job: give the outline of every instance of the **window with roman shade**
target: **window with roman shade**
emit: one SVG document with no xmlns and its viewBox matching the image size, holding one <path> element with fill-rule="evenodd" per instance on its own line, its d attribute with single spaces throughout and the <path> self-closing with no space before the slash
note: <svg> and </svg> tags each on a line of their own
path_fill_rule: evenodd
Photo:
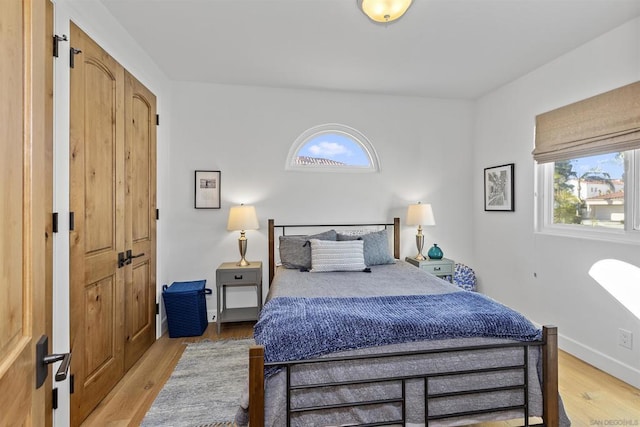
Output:
<svg viewBox="0 0 640 427">
<path fill-rule="evenodd" d="M 640 82 L 636 82 L 542 114 L 536 116 L 536 125 L 535 148 L 533 152 L 534 159 L 539 163 L 543 163 L 616 151 L 626 151 L 640 148 Z"/>
<path fill-rule="evenodd" d="M 536 116 L 535 148 L 532 154 L 538 165 L 537 183 L 538 191 L 537 217 L 538 230 L 584 237 L 640 241 L 640 206 L 636 203 L 640 198 L 640 82 L 636 82 Z"/>
</svg>

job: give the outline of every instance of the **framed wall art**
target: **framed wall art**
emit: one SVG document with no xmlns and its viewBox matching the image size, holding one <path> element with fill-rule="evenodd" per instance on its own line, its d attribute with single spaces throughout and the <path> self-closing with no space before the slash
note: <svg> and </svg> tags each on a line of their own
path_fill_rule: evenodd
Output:
<svg viewBox="0 0 640 427">
<path fill-rule="evenodd" d="M 195 209 L 220 209 L 220 185 L 221 171 L 215 171 L 195 170 Z"/>
<path fill-rule="evenodd" d="M 514 163 L 492 167 L 484 168 L 484 211 L 515 211 L 514 190 Z"/>
</svg>

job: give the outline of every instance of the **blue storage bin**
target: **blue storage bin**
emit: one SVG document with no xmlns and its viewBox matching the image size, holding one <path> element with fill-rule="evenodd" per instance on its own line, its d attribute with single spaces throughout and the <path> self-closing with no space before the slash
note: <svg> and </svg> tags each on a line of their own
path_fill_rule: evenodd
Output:
<svg viewBox="0 0 640 427">
<path fill-rule="evenodd" d="M 205 295 L 212 293 L 212 290 L 205 288 L 206 284 L 206 280 L 197 280 L 199 281 L 177 282 L 172 283 L 171 286 L 164 285 L 162 294 L 167 316 L 169 334 L 170 338 L 202 335 L 206 328 L 208 323 L 207 318 L 206 299 Z"/>
</svg>

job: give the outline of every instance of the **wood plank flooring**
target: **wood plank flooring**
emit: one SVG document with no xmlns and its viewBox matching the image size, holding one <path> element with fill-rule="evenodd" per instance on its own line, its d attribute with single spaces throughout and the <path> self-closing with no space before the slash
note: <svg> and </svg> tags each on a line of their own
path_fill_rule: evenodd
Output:
<svg viewBox="0 0 640 427">
<path fill-rule="evenodd" d="M 156 397 L 171 374 L 188 343 L 206 340 L 236 339 L 253 337 L 253 322 L 246 323 L 224 324 L 220 334 L 217 334 L 215 323 L 210 323 L 202 336 L 196 337 L 169 338 L 167 333 L 157 340 L 83 423 L 82 427 L 95 426 L 114 427 L 139 425 Z"/>
<path fill-rule="evenodd" d="M 138 426 L 157 395 L 172 372 L 187 344 L 203 340 L 236 339 L 252 337 L 252 322 L 233 324 L 224 324 L 219 336 L 216 331 L 216 324 L 211 322 L 202 337 L 170 338 L 166 335 L 158 339 L 85 421 L 82 426 Z M 565 352 L 559 352 L 559 389 L 573 426 L 640 426 L 640 390 L 633 387 L 587 364 Z M 494 427 L 518 425 L 504 422 L 502 423 L 484 423 L 481 427 Z"/>
</svg>

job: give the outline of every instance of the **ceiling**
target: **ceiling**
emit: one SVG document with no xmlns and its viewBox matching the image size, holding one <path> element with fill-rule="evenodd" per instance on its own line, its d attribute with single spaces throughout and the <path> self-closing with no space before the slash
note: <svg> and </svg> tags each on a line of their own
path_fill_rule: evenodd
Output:
<svg viewBox="0 0 640 427">
<path fill-rule="evenodd" d="M 396 22 L 386 25 L 374 24 L 358 9 L 356 0 L 100 0 L 126 30 L 143 48 L 171 80 L 289 88 L 300 88 L 435 97 L 473 99 L 517 78 L 598 36 L 640 15 L 640 0 L 415 0 L 405 16 Z"/>
</svg>

